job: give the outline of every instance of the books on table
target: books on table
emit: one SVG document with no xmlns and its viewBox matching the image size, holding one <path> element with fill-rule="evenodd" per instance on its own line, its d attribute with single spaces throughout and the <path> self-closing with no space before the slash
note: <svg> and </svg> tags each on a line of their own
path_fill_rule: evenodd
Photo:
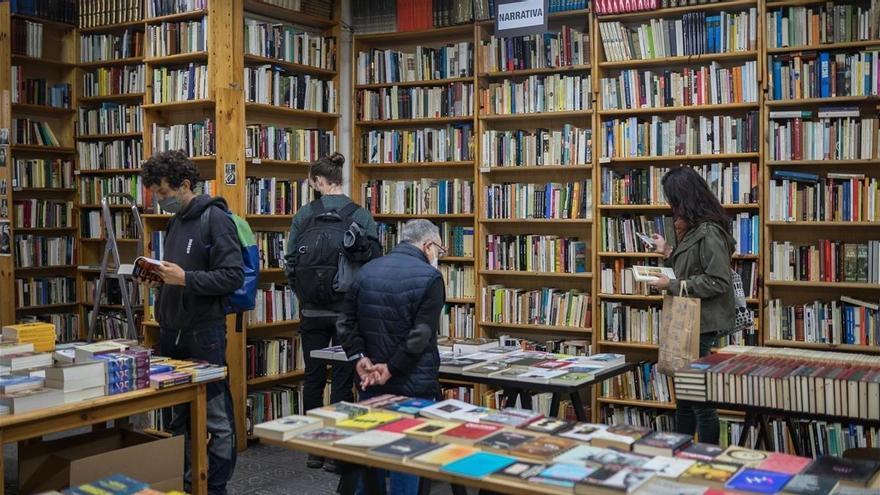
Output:
<svg viewBox="0 0 880 495">
<path fill-rule="evenodd" d="M 623 424 L 621 425 L 614 425 L 601 432 L 597 433 L 592 439 L 591 444 L 598 447 L 613 448 L 624 451 L 632 450 L 632 446 L 636 441 L 652 432 L 651 428 L 646 428 Z"/>
<path fill-rule="evenodd" d="M 597 469 L 581 482 L 575 485 L 575 494 L 595 495 L 614 494 L 629 494 L 634 492 L 654 476 L 654 472 L 632 467 L 612 464 Z"/>
<path fill-rule="evenodd" d="M 493 473 L 493 476 L 505 479 L 510 479 L 520 481 L 524 481 L 538 475 L 546 468 L 545 464 L 526 461 L 517 459 L 517 461 L 510 465 Z"/>
<path fill-rule="evenodd" d="M 334 443 L 334 445 L 342 447 L 369 448 L 374 448 L 386 445 L 405 438 L 405 434 L 376 430 L 370 430 L 340 440 Z"/>
<path fill-rule="evenodd" d="M 836 478 L 811 474 L 796 474 L 788 482 L 781 493 L 788 495 L 828 495 L 835 491 L 839 484 L 839 480 Z"/>
<path fill-rule="evenodd" d="M 371 412 L 366 414 L 360 415 L 337 422 L 337 426 L 341 428 L 360 430 L 369 430 L 394 421 L 402 417 L 398 414 L 387 412 Z"/>
<path fill-rule="evenodd" d="M 538 474 L 528 480 L 533 483 L 570 488 L 576 483 L 583 480 L 596 470 L 596 468 L 578 465 L 561 463 L 555 463 L 548 466 Z"/>
<path fill-rule="evenodd" d="M 474 445 L 478 448 L 487 451 L 502 453 L 508 453 L 512 450 L 525 443 L 534 439 L 535 435 L 528 434 L 514 430 L 503 430 L 480 440 Z"/>
<path fill-rule="evenodd" d="M 783 489 L 792 476 L 787 474 L 749 468 L 744 468 L 734 476 L 726 483 L 726 487 L 731 489 L 756 493 L 773 494 Z"/>
<path fill-rule="evenodd" d="M 437 448 L 413 458 L 414 462 L 431 466 L 439 467 L 471 455 L 478 452 L 478 449 L 470 446 L 454 444 L 443 445 L 438 447 L 436 444 L 430 444 Z"/>
<path fill-rule="evenodd" d="M 56 406 L 64 403 L 64 394 L 60 391 L 43 387 L 8 393 L 0 395 L 0 405 L 8 407 L 11 414 L 21 414 L 27 412 Z"/>
<path fill-rule="evenodd" d="M 515 428 L 520 428 L 526 425 L 543 418 L 543 414 L 537 413 L 531 410 L 512 408 L 507 408 L 494 412 L 480 419 L 480 422 L 490 423 Z"/>
<path fill-rule="evenodd" d="M 716 461 L 697 461 L 680 476 L 679 480 L 686 483 L 701 485 L 705 485 L 716 488 L 723 488 L 726 483 L 739 471 L 742 465 Z"/>
<path fill-rule="evenodd" d="M 761 451 L 735 446 L 730 446 L 714 459 L 718 461 L 744 465 L 751 467 L 757 466 L 767 460 L 769 456 L 769 452 Z"/>
<path fill-rule="evenodd" d="M 672 456 L 679 451 L 691 444 L 693 439 L 692 435 L 687 435 L 670 432 L 653 432 L 639 439 L 633 444 L 633 451 L 640 454 L 652 456 Z"/>
<path fill-rule="evenodd" d="M 333 427 L 324 426 L 320 428 L 304 432 L 296 435 L 297 439 L 319 443 L 333 443 L 356 434 L 354 431 Z"/>
<path fill-rule="evenodd" d="M 511 455 L 529 460 L 539 461 L 543 461 L 554 458 L 578 445 L 575 441 L 559 437 L 551 436 L 539 436 L 518 446 L 511 451 Z"/>
<path fill-rule="evenodd" d="M 453 443 L 465 445 L 473 445 L 481 440 L 502 430 L 502 426 L 484 423 L 476 423 L 466 422 L 444 432 L 438 436 L 438 441 L 445 443 Z"/>
<path fill-rule="evenodd" d="M 321 418 L 327 426 L 333 426 L 342 421 L 369 413 L 369 408 L 356 404 L 342 401 L 337 403 L 307 411 L 307 415 Z"/>
<path fill-rule="evenodd" d="M 405 460 L 413 458 L 434 450 L 438 448 L 438 445 L 427 441 L 406 437 L 378 447 L 371 448 L 367 452 L 373 455 L 388 457 L 400 460 Z"/>
<path fill-rule="evenodd" d="M 279 441 L 286 441 L 295 437 L 296 435 L 321 428 L 323 424 L 322 420 L 314 417 L 298 415 L 292 415 L 255 425 L 253 430 L 255 436 Z"/>
<path fill-rule="evenodd" d="M 443 465 L 441 468 L 442 471 L 467 477 L 480 478 L 487 476 L 516 462 L 516 459 L 507 456 L 485 452 L 476 452 L 476 453 Z"/>
<path fill-rule="evenodd" d="M 603 424 L 583 423 L 577 423 L 570 429 L 560 432 L 559 435 L 564 437 L 569 438 L 583 442 L 590 442 L 598 433 L 607 429 L 608 425 Z"/>
<path fill-rule="evenodd" d="M 662 456 L 659 455 L 652 458 L 640 467 L 655 472 L 657 476 L 674 479 L 677 479 L 697 461 L 688 459 Z"/>
</svg>

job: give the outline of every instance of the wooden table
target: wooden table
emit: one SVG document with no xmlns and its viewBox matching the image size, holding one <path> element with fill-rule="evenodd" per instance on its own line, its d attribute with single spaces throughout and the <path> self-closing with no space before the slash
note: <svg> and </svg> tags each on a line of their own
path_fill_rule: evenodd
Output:
<svg viewBox="0 0 880 495">
<path fill-rule="evenodd" d="M 538 485 L 524 481 L 517 481 L 498 478 L 491 476 L 484 478 L 473 478 L 456 475 L 444 472 L 432 467 L 405 461 L 399 461 L 384 457 L 367 455 L 367 450 L 336 447 L 330 444 L 322 444 L 295 439 L 284 442 L 261 438 L 261 442 L 288 449 L 300 451 L 357 465 L 411 474 L 436 481 L 447 482 L 454 486 L 461 485 L 509 495 L 533 495 L 537 493 L 556 495 L 571 495 L 572 491 L 548 485 Z M 353 487 L 349 485 L 341 489 L 343 495 L 353 492 Z"/>
<path fill-rule="evenodd" d="M 207 459 L 206 382 L 195 384 L 187 384 L 160 390 L 146 389 L 43 409 L 26 413 L 4 416 L 0 416 L 0 447 L 6 444 L 39 437 L 47 434 L 64 431 L 123 418 L 153 410 L 184 404 L 190 404 L 192 489 L 194 495 L 207 495 Z M 5 492 L 4 481 L 0 473 L 0 494 Z M 0 455 L 0 472 L 3 473 L 4 461 Z"/>
</svg>

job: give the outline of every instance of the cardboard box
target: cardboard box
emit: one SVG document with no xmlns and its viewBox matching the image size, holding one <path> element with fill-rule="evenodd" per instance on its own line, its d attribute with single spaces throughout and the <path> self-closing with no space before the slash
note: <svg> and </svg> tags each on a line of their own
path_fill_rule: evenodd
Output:
<svg viewBox="0 0 880 495">
<path fill-rule="evenodd" d="M 30 443 L 26 442 L 19 443 L 19 492 L 24 494 L 61 489 L 93 481 L 117 473 L 148 483 L 155 489 L 161 491 L 182 490 L 183 484 L 184 446 L 183 436 L 159 438 L 124 429 L 98 430 L 97 431 L 56 440 Z"/>
</svg>

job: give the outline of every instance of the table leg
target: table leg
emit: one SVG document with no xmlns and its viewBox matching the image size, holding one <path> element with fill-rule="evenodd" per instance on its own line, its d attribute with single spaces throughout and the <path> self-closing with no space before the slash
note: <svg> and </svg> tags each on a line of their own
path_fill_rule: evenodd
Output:
<svg viewBox="0 0 880 495">
<path fill-rule="evenodd" d="M 207 421 L 206 417 L 207 411 L 206 387 L 203 382 L 196 387 L 194 400 L 190 404 L 190 411 L 191 461 L 191 479 L 193 495 L 207 495 Z"/>
<path fill-rule="evenodd" d="M 786 422 L 791 439 L 795 451 L 794 454 L 799 456 L 803 456 L 806 450 L 805 446 L 802 442 L 802 437 L 801 439 L 800 433 L 795 423 L 790 418 L 786 418 L 785 422 Z"/>
<path fill-rule="evenodd" d="M 0 493 L 5 493 L 5 464 L 4 457 L 2 454 L 4 445 L 3 438 L 3 433 L 4 432 L 0 431 Z"/>
<path fill-rule="evenodd" d="M 755 415 L 752 413 L 747 411 L 745 417 L 743 425 L 743 429 L 738 442 L 738 447 L 746 447 L 746 443 L 752 426 L 756 426 L 756 422 Z"/>
<path fill-rule="evenodd" d="M 556 393 L 553 393 L 549 413 L 549 417 L 557 417 L 559 412 L 560 398 L 560 394 Z"/>
<path fill-rule="evenodd" d="M 456 484 L 450 484 L 452 494 L 455 495 L 467 495 L 467 490 L 464 486 Z"/>
<path fill-rule="evenodd" d="M 584 422 L 588 422 L 584 408 L 584 405 L 578 392 L 570 394 L 570 399 L 576 415 L 578 421 Z"/>
<path fill-rule="evenodd" d="M 532 395 L 529 391 L 525 390 L 521 390 L 519 396 L 520 394 L 520 399 L 521 405 L 523 409 L 532 409 Z"/>
</svg>

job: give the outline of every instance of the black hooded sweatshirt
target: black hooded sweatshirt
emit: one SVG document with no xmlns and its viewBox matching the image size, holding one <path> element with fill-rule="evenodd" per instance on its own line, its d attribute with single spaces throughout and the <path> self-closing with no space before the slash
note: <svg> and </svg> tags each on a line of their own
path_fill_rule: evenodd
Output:
<svg viewBox="0 0 880 495">
<path fill-rule="evenodd" d="M 224 198 L 212 198 L 206 194 L 194 197 L 185 208 L 171 218 L 164 244 L 164 260 L 180 265 L 186 273 L 184 286 L 162 285 L 159 289 L 156 304 L 156 318 L 162 329 L 185 331 L 197 329 L 216 324 L 225 318 L 223 298 L 242 286 L 244 280 L 243 263 L 240 244 L 234 223 L 225 212 L 228 208 Z M 200 218 L 204 210 L 210 206 L 210 249 L 203 244 L 200 230 Z"/>
</svg>

